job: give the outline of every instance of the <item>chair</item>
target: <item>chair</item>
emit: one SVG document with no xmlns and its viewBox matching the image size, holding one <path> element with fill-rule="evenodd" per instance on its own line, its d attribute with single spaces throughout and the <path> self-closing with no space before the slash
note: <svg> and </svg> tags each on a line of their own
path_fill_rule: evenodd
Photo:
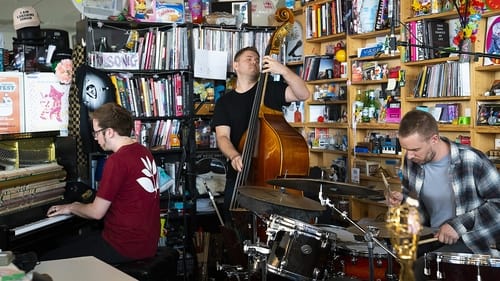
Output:
<svg viewBox="0 0 500 281">
<path fill-rule="evenodd" d="M 179 254 L 177 250 L 167 247 L 159 247 L 156 255 L 150 258 L 123 263 L 115 265 L 116 268 L 137 279 L 140 281 L 175 281 L 177 277 L 177 269 Z"/>
</svg>

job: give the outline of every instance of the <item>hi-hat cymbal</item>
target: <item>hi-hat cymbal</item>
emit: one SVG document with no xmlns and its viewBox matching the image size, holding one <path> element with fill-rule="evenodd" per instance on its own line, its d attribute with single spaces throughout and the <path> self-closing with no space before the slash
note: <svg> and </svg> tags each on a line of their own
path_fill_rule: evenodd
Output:
<svg viewBox="0 0 500 281">
<path fill-rule="evenodd" d="M 318 179 L 298 178 L 281 178 L 279 179 L 272 179 L 267 181 L 268 184 L 289 188 L 299 189 L 305 192 L 319 192 L 321 186 L 324 193 L 332 195 L 359 196 L 381 196 L 381 193 L 379 191 L 370 189 L 357 185 L 347 183 L 322 180 Z"/>
<path fill-rule="evenodd" d="M 265 215 L 276 214 L 290 217 L 306 221 L 318 215 L 326 209 L 318 202 L 303 196 L 287 193 L 286 190 L 274 189 L 269 187 L 247 186 L 242 186 L 238 188 L 239 193 L 238 200 L 241 206 L 260 215 Z"/>
</svg>

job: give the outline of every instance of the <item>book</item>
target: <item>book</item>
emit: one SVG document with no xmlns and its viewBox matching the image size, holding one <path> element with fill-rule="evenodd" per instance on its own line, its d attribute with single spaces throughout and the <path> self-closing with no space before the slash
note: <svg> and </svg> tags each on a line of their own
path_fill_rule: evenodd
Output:
<svg viewBox="0 0 500 281">
<path fill-rule="evenodd" d="M 424 32 L 427 36 L 426 37 L 426 41 L 424 38 L 424 43 L 427 43 L 430 48 L 427 53 L 429 59 L 444 57 L 449 53 L 443 49 L 450 47 L 450 41 L 449 26 L 447 22 L 443 20 L 433 19 L 425 19 L 424 22 L 425 27 Z"/>
<path fill-rule="evenodd" d="M 329 79 L 333 78 L 333 55 L 327 55 L 319 57 L 319 61 L 318 70 L 316 75 L 316 79 Z"/>
</svg>

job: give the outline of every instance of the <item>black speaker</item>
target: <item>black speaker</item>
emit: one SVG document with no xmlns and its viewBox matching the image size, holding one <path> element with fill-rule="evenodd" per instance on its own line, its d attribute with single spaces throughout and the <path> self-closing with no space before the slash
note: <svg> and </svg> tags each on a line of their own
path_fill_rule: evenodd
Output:
<svg viewBox="0 0 500 281">
<path fill-rule="evenodd" d="M 109 76 L 104 72 L 95 68 L 85 65 L 81 65 L 76 69 L 75 74 L 76 85 L 78 89 L 78 94 L 80 106 L 80 135 L 82 142 L 83 151 L 87 153 L 94 152 L 102 152 L 102 150 L 92 135 L 92 123 L 90 119 L 90 113 L 102 105 L 109 102 L 115 102 L 115 88 Z"/>
<path fill-rule="evenodd" d="M 64 30 L 54 29 L 41 29 L 42 35 L 45 41 L 45 45 L 46 49 L 49 45 L 53 45 L 56 46 L 56 51 L 61 51 L 70 49 L 69 38 L 68 32 Z"/>
<path fill-rule="evenodd" d="M 55 151 L 57 163 L 62 166 L 63 166 L 66 171 L 67 175 L 66 180 L 69 181 L 77 181 L 78 177 L 77 148 L 76 139 L 70 136 L 65 137 L 57 137 L 55 140 Z"/>
</svg>

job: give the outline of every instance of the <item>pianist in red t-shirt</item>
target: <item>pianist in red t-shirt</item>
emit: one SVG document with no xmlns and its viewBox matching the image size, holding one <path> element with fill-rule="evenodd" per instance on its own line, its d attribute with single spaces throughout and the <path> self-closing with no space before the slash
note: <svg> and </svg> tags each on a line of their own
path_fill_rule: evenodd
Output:
<svg viewBox="0 0 500 281">
<path fill-rule="evenodd" d="M 156 252 L 160 233 L 160 226 L 159 191 L 156 166 L 153 156 L 148 149 L 131 138 L 133 123 L 132 115 L 123 108 L 113 103 L 106 103 L 91 113 L 94 138 L 104 151 L 112 151 L 105 163 L 102 176 L 94 202 L 87 204 L 76 202 L 70 204 L 50 206 L 47 216 L 74 215 L 87 219 L 104 220 L 103 231 L 79 236 L 42 256 L 41 260 L 59 259 L 82 256 L 94 256 L 110 264 L 114 264 L 137 259 L 141 259 L 154 256 Z"/>
</svg>

